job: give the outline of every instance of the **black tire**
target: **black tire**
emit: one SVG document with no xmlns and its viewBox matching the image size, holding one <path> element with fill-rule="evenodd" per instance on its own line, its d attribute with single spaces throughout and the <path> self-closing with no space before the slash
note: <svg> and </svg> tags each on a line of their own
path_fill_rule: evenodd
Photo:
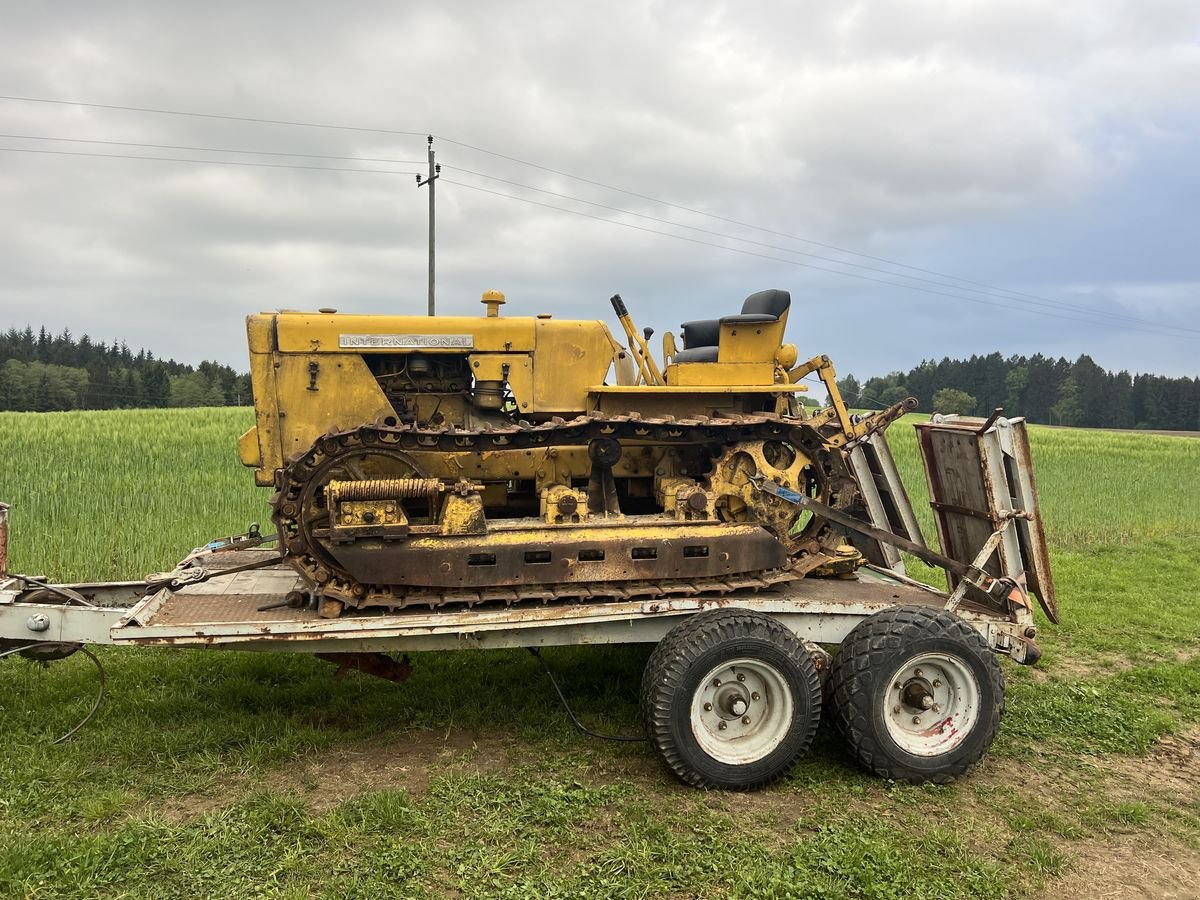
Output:
<svg viewBox="0 0 1200 900">
<path fill-rule="evenodd" d="M 1005 707 L 1003 674 L 997 658 L 978 631 L 946 610 L 904 605 L 872 615 L 855 627 L 842 643 L 832 665 L 830 679 L 833 719 L 858 762 L 878 776 L 911 783 L 948 783 L 965 774 L 986 754 L 998 731 Z"/>
<path fill-rule="evenodd" d="M 732 608 L 697 613 L 670 631 L 658 644 L 647 663 L 642 682 L 641 706 L 649 741 L 672 772 L 684 782 L 695 787 L 746 790 L 758 789 L 782 777 L 810 747 L 820 721 L 821 683 L 810 655 L 792 632 L 771 616 Z M 705 700 L 712 699 L 707 712 L 702 711 Z M 730 673 L 723 684 L 719 675 Z"/>
</svg>

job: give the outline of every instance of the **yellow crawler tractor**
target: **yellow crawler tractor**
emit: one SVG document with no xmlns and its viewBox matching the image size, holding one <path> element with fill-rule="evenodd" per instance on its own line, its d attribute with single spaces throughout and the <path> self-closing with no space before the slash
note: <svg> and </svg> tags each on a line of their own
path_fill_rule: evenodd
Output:
<svg viewBox="0 0 1200 900">
<path fill-rule="evenodd" d="M 387 652 L 653 642 L 640 690 L 646 738 L 677 777 L 696 786 L 750 789 L 780 778 L 810 745 L 823 715 L 833 719 L 857 760 L 880 776 L 916 782 L 953 780 L 981 759 L 997 732 L 1005 702 L 999 654 L 1028 665 L 1038 660 L 1032 596 L 1054 622 L 1057 612 L 1023 420 L 934 418 L 916 425 L 941 553 L 926 546 L 883 433 L 915 400 L 861 417 L 845 409 L 827 356 L 804 360 L 784 338 L 791 296 L 772 289 L 750 295 L 736 315 L 684 324 L 679 340 L 667 333 L 657 361 L 618 296 L 611 301 L 625 335 L 619 341 L 602 322 L 500 316 L 504 295 L 488 291 L 480 317 L 399 317 L 278 312 L 247 319 L 257 425 L 240 438 L 240 457 L 272 495 L 276 539 L 257 531 L 208 543 L 147 581 L 64 585 L 5 572 L 6 507 L 0 502 L 0 658 L 17 653 L 48 662 L 94 644 L 314 652 L 340 666 L 403 681 L 409 668 Z M 907 577 L 902 550 L 948 572 L 946 591 Z M 829 407 L 811 412 L 798 401 L 813 378 L 829 396 Z"/>
<path fill-rule="evenodd" d="M 864 559 L 836 523 L 762 487 L 764 482 L 816 502 L 815 509 L 849 509 L 863 506 L 847 447 L 866 443 L 916 402 L 910 400 L 869 416 L 852 417 L 838 393 L 833 366 L 825 355 L 798 362 L 797 347 L 783 340 L 792 298 L 785 290 L 765 290 L 747 297 L 739 314 L 682 325 L 681 348 L 672 333 L 664 335 L 661 368 L 647 345 L 652 329 L 638 334 L 619 295 L 611 301 L 627 340 L 620 343 L 602 322 L 501 316 L 504 294 L 488 291 L 481 317 L 391 317 L 284 312 L 250 316 L 248 330 L 257 425 L 240 439 L 241 459 L 256 472 L 257 484 L 275 487 L 272 506 L 283 552 L 320 599 L 321 614 L 334 618 L 347 609 L 521 603 L 587 599 L 703 595 L 767 587 L 815 573 L 846 574 Z M 810 415 L 798 399 L 808 375 L 819 378 L 832 403 Z M 904 535 L 904 521 L 876 522 Z"/>
</svg>

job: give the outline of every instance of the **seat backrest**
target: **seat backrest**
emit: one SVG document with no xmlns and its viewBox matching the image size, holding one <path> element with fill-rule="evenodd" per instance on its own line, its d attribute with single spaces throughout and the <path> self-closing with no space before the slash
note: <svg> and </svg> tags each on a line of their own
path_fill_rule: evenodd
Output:
<svg viewBox="0 0 1200 900">
<path fill-rule="evenodd" d="M 715 346 L 719 343 L 720 323 L 718 319 L 711 320 L 699 320 L 683 323 L 681 327 L 683 340 L 685 349 L 708 346 Z"/>
<path fill-rule="evenodd" d="M 771 315 L 778 319 L 790 308 L 790 292 L 777 289 L 771 289 L 754 293 L 745 300 L 742 309 L 742 315 L 758 314 Z"/>
</svg>

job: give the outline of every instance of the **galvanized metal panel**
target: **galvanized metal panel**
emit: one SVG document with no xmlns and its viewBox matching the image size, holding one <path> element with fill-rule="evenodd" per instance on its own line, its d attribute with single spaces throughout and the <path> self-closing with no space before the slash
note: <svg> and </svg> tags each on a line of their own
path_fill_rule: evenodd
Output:
<svg viewBox="0 0 1200 900">
<path fill-rule="evenodd" d="M 876 432 L 855 445 L 849 453 L 851 469 L 866 503 L 869 520 L 875 527 L 908 539 L 927 547 L 884 433 Z M 901 575 L 906 573 L 900 549 L 891 545 L 864 537 L 865 554 L 871 562 Z"/>
<path fill-rule="evenodd" d="M 968 564 L 993 534 L 1015 513 L 1030 516 L 1017 518 L 1002 536 L 998 550 L 984 568 L 992 575 L 1024 580 L 1052 622 L 1058 622 L 1058 610 L 1033 473 L 1032 459 L 1024 420 L 995 417 L 988 419 L 946 417 L 916 425 L 930 496 L 943 554 Z M 950 574 L 951 588 L 957 586 L 960 577 Z"/>
</svg>

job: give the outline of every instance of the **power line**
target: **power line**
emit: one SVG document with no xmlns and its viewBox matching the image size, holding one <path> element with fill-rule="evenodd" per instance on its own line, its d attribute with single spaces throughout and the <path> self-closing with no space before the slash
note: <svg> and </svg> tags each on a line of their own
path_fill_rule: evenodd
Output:
<svg viewBox="0 0 1200 900">
<path fill-rule="evenodd" d="M 215 147 L 203 147 L 92 139 L 67 138 L 52 136 L 9 134 L 0 134 L 0 139 L 11 139 L 93 144 L 116 146 L 174 150 L 267 156 L 275 156 L 342 161 L 374 162 L 407 165 L 422 165 L 424 161 L 317 154 Z"/>
<path fill-rule="evenodd" d="M 898 261 L 853 250 L 843 247 L 741 221 L 703 210 L 678 204 L 665 200 L 579 176 L 523 159 L 437 135 L 440 140 L 447 143 L 604 189 L 624 194 L 664 206 L 737 226 L 883 263 L 892 266 L 952 280 L 1003 293 L 1038 300 L 1077 312 L 1089 312 L 1080 307 L 1043 297 L 964 278 L 952 274 L 910 265 Z M 902 273 L 890 273 L 903 277 Z"/>
<path fill-rule="evenodd" d="M 490 175 L 447 164 L 444 168 L 590 206 L 694 232 L 832 263 L 955 290 L 978 294 L 993 299 L 1005 299 L 1035 307 L 1048 305 L 1052 308 L 1087 316 L 1100 316 L 1119 321 L 1159 328 L 1175 328 L 1148 320 L 1107 311 L 1085 309 L 1052 301 L 1045 303 L 1017 298 L 997 298 L 993 293 L 893 271 L 728 234 L 657 217 Z M 1180 327 L 1175 329 L 1200 334 L 1200 329 Z"/>
<path fill-rule="evenodd" d="M 541 207 L 584 217 L 589 219 L 717 249 L 786 264 L 860 279 L 872 282 L 989 306 L 997 306 L 1013 311 L 1036 314 L 1084 324 L 1109 324 L 1034 308 L 1011 307 L 994 300 L 990 302 L 980 298 L 951 293 L 840 270 L 728 246 L 619 221 L 527 198 L 443 178 L 445 183 L 504 198 L 527 203 Z M 1150 325 L 1163 330 L 1154 332 L 1148 328 L 1129 325 L 1128 330 L 1136 330 L 1155 335 L 1180 337 L 1173 326 L 1163 325 Z"/>
<path fill-rule="evenodd" d="M 329 124 L 239 116 L 110 104 L 102 104 L 71 100 L 0 95 L 0 100 L 74 106 L 166 115 L 266 124 L 372 133 L 425 137 L 426 132 L 418 132 Z"/>
<path fill-rule="evenodd" d="M 727 234 L 593 201 L 452 165 L 446 168 L 520 188 L 686 230 L 786 253 L 794 254 L 853 268 L 991 297 L 996 296 L 988 289 L 965 287 L 845 260 Z M 419 165 L 420 161 L 254 150 L 219 147 L 204 147 L 95 139 L 82 139 L 40 135 L 0 134 L 0 138 L 174 150 L 335 160 L 340 161 L 381 162 L 405 165 Z M 1161 327 L 1156 323 L 1140 318 L 1102 310 L 1088 310 L 1054 301 L 1027 300 L 1014 297 L 1013 301 L 1032 306 L 1047 305 L 1057 309 L 1124 322 Z M 1200 334 L 1200 330 L 1183 328 L 1179 330 Z"/>
<path fill-rule="evenodd" d="M 1104 311 L 1097 311 L 1033 294 L 1001 287 L 934 270 L 911 265 L 883 257 L 863 253 L 836 245 L 763 227 L 699 209 L 693 208 L 570 173 L 537 163 L 441 135 L 435 135 L 443 142 L 469 150 L 530 167 L 607 190 L 618 192 L 664 206 L 745 228 L 871 260 L 891 266 L 951 280 L 1001 294 L 1017 302 L 1026 302 L 1030 300 L 1078 315 L 1098 315 L 1147 325 L 1151 327 L 1175 329 L 1171 326 L 1161 325 L 1145 320 Z M 0 95 L 0 100 L 84 107 L 154 114 L 300 127 L 407 136 L 424 136 L 423 132 L 408 131 L 324 123 L 317 123 L 294 120 L 282 120 L 245 116 L 237 116 L 168 109 L 111 104 L 103 104 L 61 99 Z M 888 284 L 896 284 L 836 270 L 824 270 Z M 840 260 L 830 260 L 841 265 L 856 266 L 860 264 Z M 895 277 L 911 277 L 898 272 L 884 272 Z M 1016 311 L 1039 311 L 1035 309 L 1026 310 L 995 304 Z M 727 235 L 720 235 L 729 240 L 746 240 Z M 280 165 L 258 164 L 268 167 L 287 167 Z M 691 227 L 673 223 L 669 223 L 677 227 Z M 964 290 L 953 285 L 944 285 L 955 289 Z M 133 158 L 156 159 L 153 157 L 129 157 Z M 799 253 L 800 251 L 787 250 L 783 252 Z M 416 174 L 389 172 L 385 174 Z M 809 268 L 823 269 L 810 264 Z M 340 171 L 329 167 L 327 171 Z M 957 295 L 944 295 L 967 299 Z M 372 171 L 356 169 L 347 171 Z M 248 162 L 241 165 L 255 165 Z M 933 291 L 925 291 L 929 293 L 940 293 Z"/>
<path fill-rule="evenodd" d="M 108 158 L 133 160 L 177 162 L 207 165 L 241 166 L 246 167 L 259 167 L 367 174 L 386 174 L 411 176 L 418 173 L 406 171 L 297 165 L 293 164 L 257 163 L 240 161 L 197 159 L 119 154 L 106 154 L 31 148 L 0 147 L 0 152 L 28 153 L 97 158 Z"/>
</svg>

